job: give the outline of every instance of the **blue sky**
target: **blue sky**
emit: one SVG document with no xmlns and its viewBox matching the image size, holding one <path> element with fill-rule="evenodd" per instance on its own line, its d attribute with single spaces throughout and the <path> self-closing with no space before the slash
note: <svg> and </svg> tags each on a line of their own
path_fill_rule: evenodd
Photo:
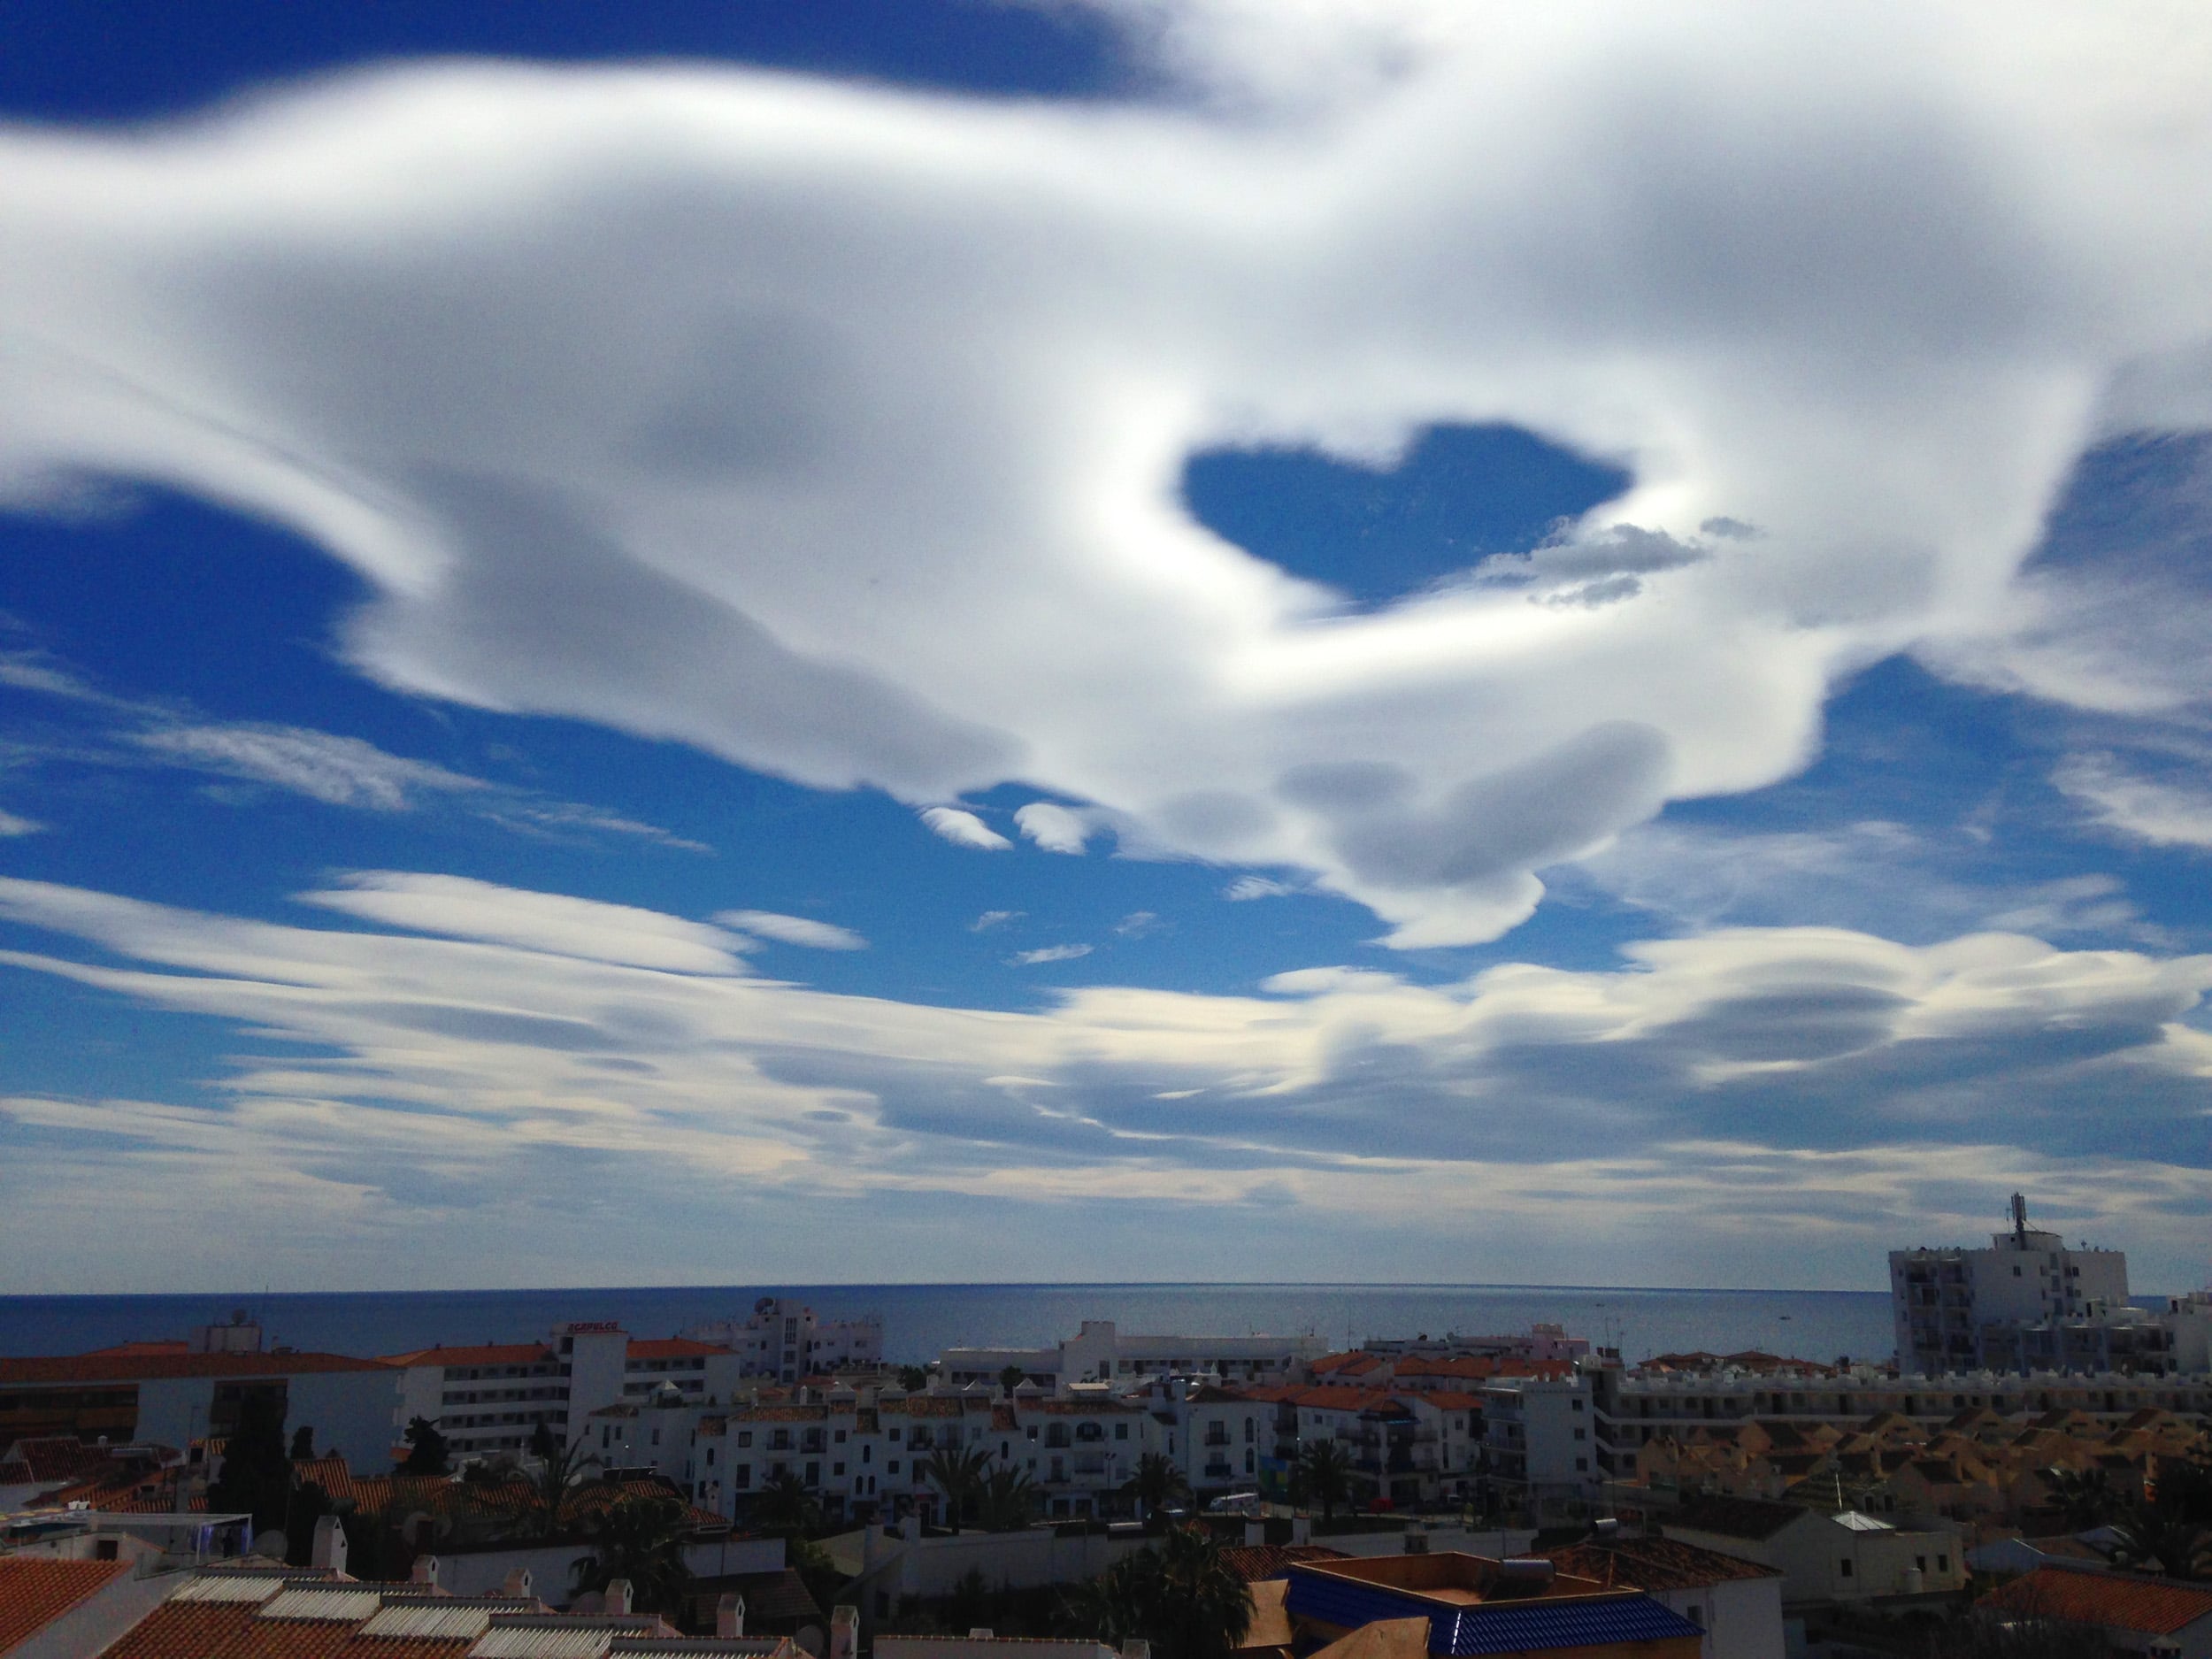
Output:
<svg viewBox="0 0 2212 1659">
<path fill-rule="evenodd" d="M 1986 1232 L 2015 1186 L 2067 1234 L 2127 1247 L 2146 1289 L 2200 1282 L 2211 1205 L 2207 620 L 2212 472 L 2206 40 L 2185 8 L 2162 35 L 2045 12 L 1864 8 L 1820 25 L 1724 4 L 1665 19 L 1593 3 L 1533 22 L 1465 6 L 956 3 L 939 5 L 212 7 L 23 6 L 0 26 L 0 1288 L 94 1290 L 681 1281 L 1221 1278 L 1872 1286 L 1890 1245 Z"/>
</svg>

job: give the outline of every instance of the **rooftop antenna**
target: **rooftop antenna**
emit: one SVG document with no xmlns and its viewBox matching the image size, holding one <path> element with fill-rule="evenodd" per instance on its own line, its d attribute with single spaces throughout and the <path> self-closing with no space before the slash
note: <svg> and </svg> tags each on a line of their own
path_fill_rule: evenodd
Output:
<svg viewBox="0 0 2212 1659">
<path fill-rule="evenodd" d="M 2022 1193 L 2016 1191 L 2011 1195 L 2010 1214 L 2014 1228 L 2014 1234 L 2016 1244 L 2024 1249 L 2027 1227 L 2027 1212 L 2025 1197 Z"/>
</svg>

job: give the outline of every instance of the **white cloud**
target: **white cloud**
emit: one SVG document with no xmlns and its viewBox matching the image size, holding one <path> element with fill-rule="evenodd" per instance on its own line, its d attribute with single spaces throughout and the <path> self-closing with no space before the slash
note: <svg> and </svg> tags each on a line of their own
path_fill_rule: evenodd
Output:
<svg viewBox="0 0 2212 1659">
<path fill-rule="evenodd" d="M 1260 876 L 1248 874 L 1237 878 L 1223 889 L 1222 897 L 1232 902 L 1247 902 L 1268 897 L 1290 895 L 1299 890 L 1294 885 Z"/>
<path fill-rule="evenodd" d="M 814 919 L 759 910 L 731 910 L 717 914 L 716 922 L 757 937 L 813 949 L 845 951 L 864 949 L 867 946 L 866 939 L 850 929 Z"/>
<path fill-rule="evenodd" d="M 0 838 L 20 837 L 40 833 L 45 826 L 35 821 L 0 809 Z"/>
<path fill-rule="evenodd" d="M 2096 821 L 2133 840 L 2155 845 L 2212 849 L 2212 791 L 2193 781 L 2154 778 L 2139 773 L 2114 754 L 2096 752 L 2069 755 L 2054 771 L 2052 780 L 2060 790 L 2091 808 Z"/>
<path fill-rule="evenodd" d="M 1017 953 L 1008 958 L 1009 965 L 1027 966 L 1057 963 L 1079 959 L 1092 953 L 1094 948 L 1087 944 L 1078 943 L 1041 948 Z"/>
<path fill-rule="evenodd" d="M 1084 852 L 1090 828 L 1082 816 L 1062 806 L 1042 802 L 1025 804 L 1014 812 L 1015 823 L 1022 833 L 1046 851 L 1079 856 Z"/>
<path fill-rule="evenodd" d="M 972 933 L 987 932 L 1024 915 L 1020 910 L 992 910 L 982 912 L 970 926 L 969 931 Z"/>
<path fill-rule="evenodd" d="M 745 971 L 735 953 L 744 942 L 718 929 L 633 907 L 549 894 L 526 892 L 461 877 L 366 872 L 348 877 L 343 888 L 301 895 L 303 901 L 386 926 L 639 967 L 691 973 L 736 973 Z"/>
<path fill-rule="evenodd" d="M 981 850 L 1002 850 L 1010 848 L 1012 842 L 991 829 L 974 813 L 961 809 L 938 806 L 924 809 L 919 815 L 922 822 L 935 833 L 954 844 Z"/>
<path fill-rule="evenodd" d="M 42 883 L 0 879 L 0 918 L 96 948 L 96 961 L 12 950 L 0 963 L 228 1026 L 229 1070 L 207 1103 L 14 1097 L 0 1106 L 0 1136 L 21 1125 L 0 1166 L 14 1217 L 65 1220 L 73 1193 L 147 1194 L 150 1215 L 185 1180 L 212 1237 L 236 1223 L 257 1237 L 269 1202 L 319 1241 L 446 1228 L 488 1204 L 469 1259 L 526 1276 L 573 1227 L 574 1203 L 652 1229 L 727 1207 L 731 1185 L 812 1203 L 866 1197 L 872 1226 L 892 1202 L 945 1194 L 1010 1206 L 1138 1203 L 1182 1237 L 1248 1239 L 1258 1195 L 1289 1200 L 1261 1236 L 1277 1259 L 1301 1259 L 1363 1227 L 1377 1266 L 1509 1217 L 1509 1261 L 1578 1261 L 1590 1234 L 1660 1273 L 1695 1261 L 1745 1283 L 1809 1270 L 1863 1281 L 1882 1248 L 1997 1205 L 2015 1184 L 2093 1217 L 2097 1232 L 2153 1245 L 2212 1210 L 2212 1178 L 2196 1160 L 2212 1041 L 2191 1024 L 2212 980 L 2212 958 L 2058 949 L 2022 936 L 1974 935 L 1918 949 L 1834 928 L 1743 929 L 1632 947 L 1618 968 L 1573 972 L 1508 962 L 1456 985 L 1422 986 L 1379 972 L 1323 968 L 1277 976 L 1251 998 L 1101 987 L 1060 989 L 1039 1012 L 965 1010 L 825 992 L 744 974 L 716 929 L 655 913 L 429 876 L 380 874 L 311 900 L 373 924 L 352 931 L 238 921 Z M 79 1217 L 71 1248 L 104 1260 L 131 1245 Z M 88 1189 L 64 1178 L 90 1157 L 103 1176 Z M 1032 1238 L 1065 1229 L 1040 1211 Z M 194 1179 L 234 1164 L 240 1182 Z"/>
<path fill-rule="evenodd" d="M 1167 925 L 1156 913 L 1147 910 L 1138 910 L 1126 915 L 1114 926 L 1113 931 L 1118 936 L 1125 938 L 1145 938 L 1166 930 Z"/>
<path fill-rule="evenodd" d="M 1534 906 L 1540 868 L 1590 856 L 1670 801 L 1760 787 L 1805 763 L 1832 679 L 1886 653 L 1985 634 L 2110 388 L 2212 335 L 2212 108 L 2199 8 L 1864 4 L 1808 21 L 1788 7 L 1570 3 L 1524 13 L 1409 5 L 1130 4 L 1121 12 L 1236 113 L 969 102 L 721 69 L 435 65 L 335 81 L 166 130 L 0 138 L 0 325 L 25 345 L 0 365 L 0 489 L 33 503 L 59 477 L 152 478 L 287 525 L 348 562 L 372 592 L 344 638 L 351 661 L 388 685 L 488 707 L 591 718 L 825 787 L 875 784 L 917 805 L 1017 781 L 1082 803 L 1131 848 L 1304 875 L 1374 910 L 1409 947 L 1492 938 Z M 1184 457 L 1221 443 L 1303 445 L 1380 463 L 1425 422 L 1509 420 L 1633 468 L 1639 484 L 1509 584 L 1449 582 L 1369 614 L 1217 541 L 1177 499 Z M 414 786 L 261 749 L 221 764 L 285 770 L 363 799 Z M 1724 518 L 1761 527 L 1749 541 L 1700 529 Z"/>
<path fill-rule="evenodd" d="M 480 781 L 430 764 L 395 757 L 361 740 L 289 726 L 240 724 L 156 728 L 136 733 L 134 741 L 173 763 L 226 776 L 287 789 L 330 804 L 394 811 L 408 810 L 417 792 L 474 791 L 485 787 Z"/>
</svg>

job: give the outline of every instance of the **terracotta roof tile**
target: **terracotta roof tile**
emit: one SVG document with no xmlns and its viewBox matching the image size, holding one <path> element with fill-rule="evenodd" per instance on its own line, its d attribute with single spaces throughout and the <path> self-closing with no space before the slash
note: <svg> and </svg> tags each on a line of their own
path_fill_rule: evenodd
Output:
<svg viewBox="0 0 2212 1659">
<path fill-rule="evenodd" d="M 97 1592 L 128 1568 L 127 1563 L 26 1558 L 18 1556 L 0 1558 L 0 1653 L 6 1652 Z"/>
<path fill-rule="evenodd" d="M 334 1354 L 309 1352 L 204 1353 L 164 1351 L 153 1354 L 93 1355 L 0 1358 L 0 1384 L 39 1384 L 119 1382 L 179 1378 L 272 1377 L 381 1370 L 386 1362 Z"/>
<path fill-rule="evenodd" d="M 384 1357 L 380 1363 L 396 1366 L 436 1365 L 442 1367 L 473 1367 L 529 1364 L 554 1362 L 558 1357 L 550 1348 L 541 1343 L 490 1344 L 459 1347 L 436 1347 Z"/>
<path fill-rule="evenodd" d="M 666 1339 L 630 1339 L 626 1355 L 630 1361 L 687 1357 L 704 1357 L 730 1355 L 734 1351 L 725 1346 L 680 1337 Z"/>
<path fill-rule="evenodd" d="M 1286 1578 L 1291 1564 L 1315 1561 L 1348 1558 L 1345 1552 L 1323 1545 L 1301 1545 L 1229 1546 L 1219 1551 L 1222 1563 L 1248 1583 Z"/>
<path fill-rule="evenodd" d="M 1776 1571 L 1732 1556 L 1665 1538 L 1631 1537 L 1605 1541 L 1592 1540 L 1546 1552 L 1562 1573 L 1594 1579 L 1609 1586 L 1621 1586 L 1657 1592 L 1701 1587 L 1723 1582 L 1780 1577 Z"/>
<path fill-rule="evenodd" d="M 71 1436 L 26 1438 L 14 1446 L 18 1459 L 28 1466 L 30 1480 L 47 1483 L 74 1479 L 104 1461 L 108 1455 L 104 1449 Z"/>
<path fill-rule="evenodd" d="M 2037 1569 L 1983 1597 L 1978 1605 L 2065 1621 L 2154 1635 L 2172 1634 L 2212 1616 L 2212 1590 L 2131 1575 L 2047 1567 Z"/>
<path fill-rule="evenodd" d="M 258 1610 L 257 1602 L 169 1601 L 159 1606 L 109 1648 L 101 1659 L 228 1659 L 233 1645 L 244 1635 Z"/>
</svg>

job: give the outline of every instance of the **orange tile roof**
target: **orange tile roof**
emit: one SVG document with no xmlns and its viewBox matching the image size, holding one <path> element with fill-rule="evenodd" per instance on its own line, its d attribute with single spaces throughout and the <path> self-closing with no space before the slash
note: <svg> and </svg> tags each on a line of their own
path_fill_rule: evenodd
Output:
<svg viewBox="0 0 2212 1659">
<path fill-rule="evenodd" d="M 257 1602 L 168 1601 L 160 1605 L 105 1651 L 101 1659 L 227 1659 L 233 1645 L 243 1637 L 260 1609 Z"/>
<path fill-rule="evenodd" d="M 1361 1350 L 1352 1350 L 1325 1356 L 1310 1363 L 1309 1369 L 1314 1375 L 1331 1374 L 1361 1375 L 1375 1369 L 1384 1363 L 1378 1356 Z"/>
<path fill-rule="evenodd" d="M 271 1377 L 349 1371 L 373 1371 L 384 1368 L 384 1361 L 317 1352 L 202 1353 L 165 1351 L 160 1353 L 0 1358 L 0 1385 L 114 1382 L 196 1377 Z"/>
<path fill-rule="evenodd" d="M 1303 1545 L 1229 1546 L 1220 1550 L 1222 1563 L 1247 1583 L 1286 1578 L 1292 1563 L 1348 1558 L 1345 1552 L 1329 1547 L 1310 1544 Z"/>
<path fill-rule="evenodd" d="M 1345 1410 L 1362 1410 L 1384 1407 L 1392 1403 L 1389 1393 L 1385 1390 L 1338 1386 L 1317 1386 L 1293 1391 L 1288 1397 L 1294 1405 L 1302 1408 Z"/>
<path fill-rule="evenodd" d="M 384 1357 L 380 1363 L 397 1366 L 435 1365 L 445 1367 L 472 1367 L 549 1363 L 558 1358 L 552 1349 L 541 1342 L 514 1344 L 488 1344 L 458 1347 L 435 1347 Z"/>
<path fill-rule="evenodd" d="M 2212 1591 L 2164 1580 L 2061 1567 L 2041 1567 L 1983 1597 L 1976 1605 L 2075 1623 L 2154 1635 L 2172 1634 L 2212 1616 Z"/>
<path fill-rule="evenodd" d="M 1622 1586 L 1658 1592 L 1701 1587 L 1723 1582 L 1780 1577 L 1779 1572 L 1741 1559 L 1673 1540 L 1652 1537 L 1624 1537 L 1608 1541 L 1590 1540 L 1546 1553 L 1561 1573 L 1595 1580 L 1609 1586 Z"/>
<path fill-rule="evenodd" d="M 1409 1402 L 1421 1402 L 1446 1410 L 1462 1410 L 1480 1409 L 1485 1403 L 1480 1396 L 1452 1390 L 1425 1390 L 1417 1392 L 1409 1391 L 1397 1397 Z"/>
<path fill-rule="evenodd" d="M 179 1354 L 191 1351 L 188 1344 L 181 1340 L 130 1340 L 86 1351 L 84 1356 L 112 1356 L 132 1355 Z"/>
<path fill-rule="evenodd" d="M 0 1556 L 0 1653 L 5 1653 L 96 1593 L 129 1567 L 127 1563 L 41 1559 Z"/>
<path fill-rule="evenodd" d="M 682 1338 L 657 1339 L 633 1339 L 628 1343 L 627 1354 L 629 1360 L 687 1357 L 703 1357 L 733 1354 L 733 1350 L 725 1346 Z"/>
<path fill-rule="evenodd" d="M 19 1459 L 29 1468 L 29 1480 L 43 1483 L 71 1479 L 100 1464 L 108 1455 L 104 1449 L 71 1436 L 24 1439 L 14 1447 Z"/>
</svg>

